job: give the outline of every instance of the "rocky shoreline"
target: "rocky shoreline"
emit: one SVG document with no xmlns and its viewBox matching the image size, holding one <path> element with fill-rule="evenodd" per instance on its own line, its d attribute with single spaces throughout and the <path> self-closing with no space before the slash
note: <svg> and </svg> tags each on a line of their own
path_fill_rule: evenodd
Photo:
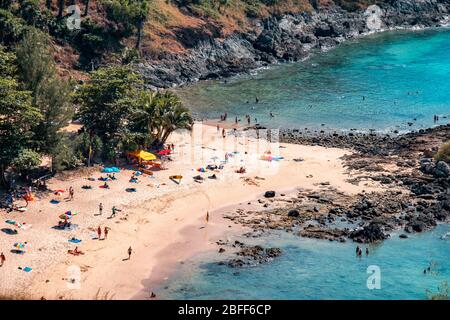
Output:
<svg viewBox="0 0 450 320">
<path fill-rule="evenodd" d="M 226 37 L 222 36 L 220 30 L 211 33 L 207 30 L 185 30 L 182 36 L 189 39 L 189 43 L 185 45 L 188 53 L 178 54 L 164 53 L 157 57 L 148 57 L 146 61 L 138 63 L 137 68 L 143 75 L 148 86 L 152 88 L 167 88 L 182 85 L 200 80 L 224 78 L 241 74 L 276 63 L 303 60 L 314 50 L 327 50 L 336 46 L 346 40 L 360 37 L 372 32 L 367 25 L 367 15 L 364 10 L 353 12 L 347 11 L 338 6 L 330 5 L 325 7 L 320 6 L 311 12 L 294 15 L 273 15 L 263 20 L 259 19 L 254 19 L 248 31 Z M 450 0 L 399 0 L 393 1 L 380 2 L 382 23 L 381 30 L 404 29 L 416 29 L 438 27 L 448 23 L 450 14 Z"/>
<path fill-rule="evenodd" d="M 368 243 L 386 240 L 395 231 L 400 232 L 400 238 L 407 238 L 409 233 L 422 232 L 432 229 L 439 223 L 448 223 L 450 219 L 450 165 L 433 159 L 438 147 L 450 139 L 450 124 L 400 135 L 336 133 L 313 135 L 306 135 L 297 130 L 285 130 L 279 137 L 284 142 L 351 149 L 353 153 L 343 158 L 346 166 L 353 177 L 350 182 L 355 184 L 371 182 L 377 183 L 382 187 L 380 192 L 365 192 L 352 196 L 343 193 L 333 188 L 326 182 L 321 183 L 319 192 L 300 188 L 292 195 L 280 194 L 272 190 L 268 191 L 258 202 L 262 208 L 257 210 L 238 210 L 229 213 L 224 217 L 251 229 L 245 237 L 259 237 L 273 230 L 279 230 L 292 233 L 298 236 L 344 242 L 349 240 L 359 243 Z M 225 263 L 231 267 L 243 267 L 267 262 L 282 254 L 280 249 L 274 247 L 269 249 L 249 247 L 242 243 L 232 243 L 232 247 L 242 249 L 236 253 L 238 257 Z M 231 245 L 227 243 L 218 243 L 222 247 Z"/>
</svg>

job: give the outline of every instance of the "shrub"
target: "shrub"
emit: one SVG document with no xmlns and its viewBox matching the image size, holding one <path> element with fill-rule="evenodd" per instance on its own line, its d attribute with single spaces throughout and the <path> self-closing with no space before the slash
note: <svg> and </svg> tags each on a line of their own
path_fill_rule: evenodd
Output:
<svg viewBox="0 0 450 320">
<path fill-rule="evenodd" d="M 21 39 L 22 36 L 26 27 L 26 25 L 24 20 L 15 16 L 8 10 L 0 9 L 0 42 L 6 45 L 9 45 L 14 43 Z"/>
<path fill-rule="evenodd" d="M 440 148 L 438 152 L 436 153 L 435 158 L 436 161 L 444 161 L 448 163 L 450 163 L 450 139 L 449 141 L 443 144 Z"/>
<path fill-rule="evenodd" d="M 36 152 L 32 150 L 28 149 L 23 149 L 19 154 L 17 158 L 13 161 L 12 165 L 16 171 L 16 172 L 21 173 L 25 173 L 30 170 L 35 169 L 40 165 L 41 161 L 41 156 Z"/>
</svg>

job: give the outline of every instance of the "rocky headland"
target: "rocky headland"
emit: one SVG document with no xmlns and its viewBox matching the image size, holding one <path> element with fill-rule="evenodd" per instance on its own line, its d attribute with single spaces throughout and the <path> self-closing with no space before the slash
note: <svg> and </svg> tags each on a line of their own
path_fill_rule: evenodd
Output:
<svg viewBox="0 0 450 320">
<path fill-rule="evenodd" d="M 156 56 L 148 57 L 136 66 L 144 76 L 149 87 L 162 88 L 177 86 L 200 80 L 224 78 L 240 74 L 275 63 L 302 60 L 315 50 L 328 50 L 348 39 L 354 39 L 375 31 L 367 26 L 368 15 L 365 10 L 348 11 L 337 5 L 331 4 L 326 6 L 316 5 L 312 11 L 298 14 L 278 15 L 274 14 L 264 19 L 252 19 L 250 28 L 245 31 L 224 36 L 220 29 L 206 30 L 189 29 L 183 31 L 181 40 L 190 39 L 184 45 L 188 50 L 183 54 L 166 52 Z M 379 5 L 382 10 L 380 17 L 382 22 L 379 31 L 397 29 L 416 29 L 442 26 L 448 23 L 450 11 L 450 0 L 397 0 L 395 1 L 379 1 Z"/>
</svg>

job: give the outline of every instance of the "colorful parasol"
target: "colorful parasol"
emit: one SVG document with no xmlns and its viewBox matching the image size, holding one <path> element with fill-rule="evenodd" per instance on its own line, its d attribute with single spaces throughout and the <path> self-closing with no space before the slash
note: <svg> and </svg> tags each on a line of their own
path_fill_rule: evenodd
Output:
<svg viewBox="0 0 450 320">
<path fill-rule="evenodd" d="M 171 150 L 167 149 L 164 149 L 160 151 L 156 154 L 161 155 L 167 155 L 171 153 Z"/>
</svg>

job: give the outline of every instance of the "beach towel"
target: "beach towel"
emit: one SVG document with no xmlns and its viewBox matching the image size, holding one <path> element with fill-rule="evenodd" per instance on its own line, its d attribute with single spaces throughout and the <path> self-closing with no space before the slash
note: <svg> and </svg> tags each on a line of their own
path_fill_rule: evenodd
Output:
<svg viewBox="0 0 450 320">
<path fill-rule="evenodd" d="M 18 234 L 18 231 L 13 229 L 8 228 L 4 228 L 2 229 L 1 230 L 1 231 L 9 235 L 14 235 Z"/>
<path fill-rule="evenodd" d="M 9 219 L 5 221 L 7 224 L 15 225 L 16 223 L 17 222 L 13 220 L 9 220 Z"/>
<path fill-rule="evenodd" d="M 70 224 L 70 226 L 58 225 L 51 227 L 56 230 L 69 231 L 73 231 L 77 229 L 78 227 L 78 225 L 76 224 Z"/>
<path fill-rule="evenodd" d="M 138 191 L 134 188 L 127 188 L 126 191 L 129 192 L 136 192 Z"/>
<path fill-rule="evenodd" d="M 102 171 L 104 173 L 119 173 L 120 171 L 120 169 L 116 167 L 104 167 Z"/>
<path fill-rule="evenodd" d="M 49 202 L 52 204 L 58 204 L 61 202 L 53 199 Z"/>
<path fill-rule="evenodd" d="M 82 240 L 74 238 L 72 238 L 68 240 L 69 242 L 74 243 L 80 243 Z"/>
<path fill-rule="evenodd" d="M 19 266 L 18 269 L 24 271 L 24 272 L 28 272 L 32 271 L 32 268 L 28 267 L 23 268 Z"/>
</svg>

